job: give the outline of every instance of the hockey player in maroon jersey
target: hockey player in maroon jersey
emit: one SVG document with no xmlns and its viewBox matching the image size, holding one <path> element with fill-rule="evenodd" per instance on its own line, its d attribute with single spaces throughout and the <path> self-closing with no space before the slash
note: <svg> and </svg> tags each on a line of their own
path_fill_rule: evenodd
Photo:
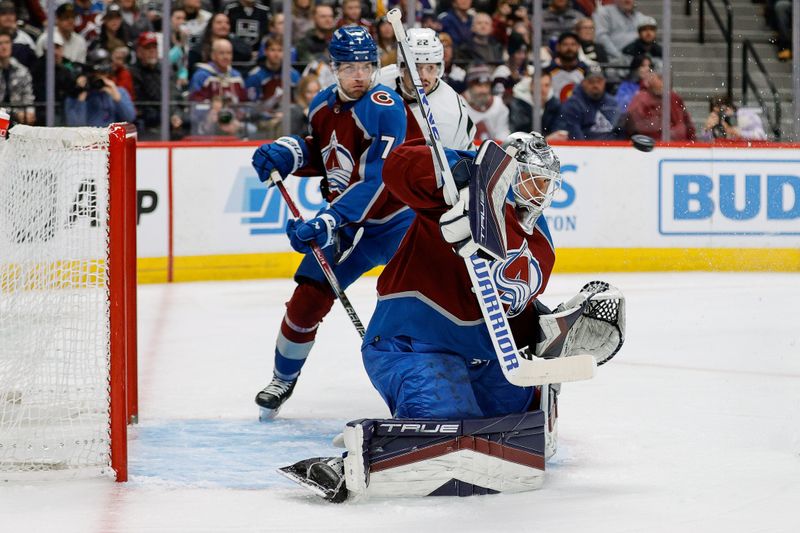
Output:
<svg viewBox="0 0 800 533">
<path fill-rule="evenodd" d="M 348 495 L 373 496 L 469 495 L 533 490 L 542 486 L 545 460 L 555 452 L 558 384 L 539 387 L 519 387 L 508 383 L 501 370 L 462 258 L 471 256 L 479 249 L 470 232 L 468 184 L 476 179 L 475 153 L 445 150 L 460 195 L 452 207 L 438 184 L 429 147 L 420 141 L 410 141 L 397 148 L 386 160 L 384 182 L 392 194 L 409 205 L 417 215 L 397 252 L 378 280 L 379 301 L 362 344 L 362 357 L 371 381 L 386 402 L 394 418 L 386 420 L 365 419 L 348 422 L 340 441 L 348 449 L 344 457 L 311 458 L 280 469 L 281 473 L 333 502 L 343 501 Z M 547 284 L 556 257 L 543 211 L 550 203 L 561 182 L 559 160 L 539 133 L 514 133 L 505 141 L 504 148 L 513 148 L 517 175 L 504 208 L 508 255 L 490 267 L 517 344 L 534 354 L 558 357 L 590 352 L 599 364 L 607 361 L 618 351 L 624 337 L 624 300 L 619 292 L 601 281 L 585 286 L 578 295 L 552 312 L 536 300 Z M 604 311 L 603 317 L 593 311 L 601 305 Z"/>
<path fill-rule="evenodd" d="M 303 365 L 313 345 L 318 326 L 333 306 L 334 294 L 310 251 L 310 241 L 319 244 L 332 265 L 335 246 L 331 246 L 337 238 L 346 247 L 352 242 L 358 228 L 364 228 L 363 236 L 350 254 L 333 270 L 343 289 L 375 266 L 386 264 L 395 252 L 414 215 L 413 211 L 385 191 L 382 176 L 384 159 L 406 138 L 406 111 L 402 100 L 393 90 L 377 83 L 378 63 L 377 47 L 367 31 L 358 26 L 347 26 L 334 31 L 329 48 L 337 83 L 321 91 L 311 102 L 309 114 L 311 137 L 304 139 L 298 136 L 282 137 L 271 143 L 262 145 L 253 156 L 253 164 L 261 180 L 271 184 L 270 172 L 277 170 L 281 175 L 324 176 L 323 185 L 329 205 L 307 222 L 289 221 L 286 232 L 295 251 L 307 254 L 295 274 L 298 285 L 289 302 L 277 338 L 273 380 L 255 397 L 263 419 L 271 418 L 292 393 Z"/>
</svg>

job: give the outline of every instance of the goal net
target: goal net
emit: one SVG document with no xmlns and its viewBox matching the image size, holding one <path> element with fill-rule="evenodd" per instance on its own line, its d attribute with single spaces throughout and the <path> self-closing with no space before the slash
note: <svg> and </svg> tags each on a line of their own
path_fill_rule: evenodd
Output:
<svg viewBox="0 0 800 533">
<path fill-rule="evenodd" d="M 0 139 L 0 378 L 0 479 L 98 475 L 127 479 L 127 423 L 135 414 L 135 376 L 135 201 L 135 129 L 118 124 L 105 128 L 38 128 L 16 125 L 7 140 Z"/>
</svg>

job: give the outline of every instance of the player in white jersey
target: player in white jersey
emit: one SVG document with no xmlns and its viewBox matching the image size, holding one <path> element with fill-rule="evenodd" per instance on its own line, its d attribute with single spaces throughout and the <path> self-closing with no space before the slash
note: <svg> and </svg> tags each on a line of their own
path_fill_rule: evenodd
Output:
<svg viewBox="0 0 800 533">
<path fill-rule="evenodd" d="M 412 28 L 407 30 L 407 39 L 418 68 L 418 71 L 431 107 L 436 110 L 436 120 L 443 146 L 454 149 L 467 150 L 475 149 L 473 143 L 476 133 L 476 126 L 469 117 L 467 104 L 463 98 L 441 79 L 444 69 L 444 48 L 435 31 L 429 28 Z M 401 94 L 414 115 L 422 133 L 427 139 L 428 135 L 424 120 L 415 99 L 413 84 L 399 53 L 398 64 L 382 67 L 379 73 L 379 82 L 392 88 Z"/>
</svg>

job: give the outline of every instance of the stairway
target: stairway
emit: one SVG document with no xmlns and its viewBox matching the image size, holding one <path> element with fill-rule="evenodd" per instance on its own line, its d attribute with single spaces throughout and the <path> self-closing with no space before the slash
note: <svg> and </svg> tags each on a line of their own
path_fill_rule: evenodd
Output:
<svg viewBox="0 0 800 533">
<path fill-rule="evenodd" d="M 725 94 L 727 73 L 726 46 L 723 35 L 707 6 L 705 12 L 705 44 L 698 42 L 699 0 L 692 1 L 692 15 L 685 16 L 685 0 L 670 0 L 672 11 L 672 76 L 673 89 L 682 97 L 699 132 L 709 113 L 707 98 L 713 94 Z M 769 42 L 774 33 L 766 24 L 762 4 L 755 4 L 750 0 L 732 0 L 734 41 L 733 60 L 733 100 L 738 106 L 742 106 L 742 41 L 750 39 L 781 96 L 781 141 L 795 140 L 792 117 L 792 75 L 791 62 L 780 62 L 776 57 L 777 48 Z M 748 63 L 754 81 L 770 109 L 770 114 L 774 113 L 772 92 L 751 58 Z M 659 0 L 637 0 L 637 8 L 644 13 L 655 18 L 662 28 L 663 1 Z M 723 24 L 727 23 L 723 1 L 719 0 L 712 0 L 721 16 Z M 747 105 L 757 107 L 758 101 L 750 90 Z M 766 133 L 771 134 L 768 124 L 764 119 Z"/>
</svg>

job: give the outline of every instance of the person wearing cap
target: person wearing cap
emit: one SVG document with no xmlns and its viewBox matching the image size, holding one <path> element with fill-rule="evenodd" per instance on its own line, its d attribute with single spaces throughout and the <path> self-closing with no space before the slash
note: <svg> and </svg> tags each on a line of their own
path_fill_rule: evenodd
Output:
<svg viewBox="0 0 800 533">
<path fill-rule="evenodd" d="M 592 65 L 581 82 L 574 90 L 571 96 L 562 106 L 562 114 L 569 136 L 569 140 L 611 140 L 620 138 L 620 131 L 618 126 L 619 112 L 615 99 L 605 91 L 606 81 L 602 68 L 597 65 Z"/>
<path fill-rule="evenodd" d="M 75 32 L 75 10 L 73 4 L 69 3 L 63 3 L 56 8 L 55 31 L 60 33 L 64 43 L 63 48 L 64 58 L 76 63 L 85 63 L 87 55 L 87 44 L 85 39 L 79 34 Z M 43 57 L 47 44 L 47 32 L 43 32 L 36 42 L 36 53 L 38 57 Z"/>
<path fill-rule="evenodd" d="M 556 38 L 561 34 L 568 31 L 572 31 L 576 24 L 583 16 L 580 12 L 570 6 L 570 0 L 550 0 L 548 7 L 542 14 L 542 46 L 546 46 L 550 39 Z"/>
<path fill-rule="evenodd" d="M 564 32 L 559 36 L 556 48 L 556 54 L 551 63 L 542 70 L 551 75 L 554 93 L 563 104 L 570 96 L 576 85 L 582 81 L 590 66 L 583 62 L 579 58 L 581 48 L 578 36 L 572 32 Z"/>
<path fill-rule="evenodd" d="M 136 40 L 136 61 L 130 68 L 136 100 L 137 124 L 140 139 L 160 139 L 161 91 L 161 63 L 158 50 L 159 36 L 154 32 L 142 32 Z M 183 119 L 178 111 L 173 108 L 170 122 L 172 129 L 179 129 L 183 124 Z M 178 84 L 173 82 L 170 86 L 170 100 L 178 100 Z"/>
<path fill-rule="evenodd" d="M 509 37 L 507 46 L 508 58 L 504 64 L 499 66 L 494 70 L 492 75 L 493 83 L 493 94 L 502 95 L 504 102 L 507 106 L 512 98 L 512 91 L 515 85 L 521 81 L 526 76 L 532 75 L 533 69 L 529 62 L 528 48 L 522 36 L 516 33 L 512 33 Z M 527 127 L 524 131 L 529 131 L 533 128 Z"/>
<path fill-rule="evenodd" d="M 34 101 L 33 85 L 30 71 L 12 56 L 12 44 L 13 38 L 11 32 L 6 29 L 0 29 L 0 107 L 12 106 L 10 113 L 16 122 L 32 124 L 36 121 L 35 109 L 32 105 Z M 21 106 L 30 106 L 26 108 Z"/>
<path fill-rule="evenodd" d="M 64 103 L 67 126 L 83 126 L 104 127 L 114 122 L 133 122 L 136 117 L 135 109 L 128 91 L 116 85 L 111 77 L 112 71 L 112 62 L 109 52 L 102 48 L 96 48 L 87 55 L 85 70 L 86 74 L 79 76 L 76 81 L 76 95 L 67 97 Z"/>
<path fill-rule="evenodd" d="M 91 44 L 92 49 L 99 47 L 111 52 L 115 49 L 123 46 L 130 47 L 134 39 L 131 27 L 124 21 L 120 6 L 116 4 L 110 4 L 107 8 L 100 22 L 99 35 Z"/>
<path fill-rule="evenodd" d="M 638 26 L 647 16 L 635 9 L 635 0 L 615 0 L 614 4 L 600 6 L 592 15 L 596 28 L 596 41 L 603 45 L 612 61 L 619 59 L 623 56 L 622 49 L 636 39 L 638 35 Z"/>
<path fill-rule="evenodd" d="M 640 22 L 638 26 L 638 38 L 623 48 L 622 51 L 624 55 L 633 58 L 642 55 L 648 55 L 656 60 L 658 68 L 660 67 L 661 59 L 663 55 L 661 46 L 656 42 L 657 30 L 657 25 L 656 20 L 652 17 L 644 17 Z"/>
<path fill-rule="evenodd" d="M 469 106 L 468 111 L 469 115 L 477 129 L 475 140 L 480 141 L 491 139 L 504 139 L 510 134 L 509 125 L 509 110 L 500 97 L 493 97 L 491 71 L 487 65 L 473 65 L 467 72 L 466 82 L 468 88 L 464 95 Z"/>
</svg>

